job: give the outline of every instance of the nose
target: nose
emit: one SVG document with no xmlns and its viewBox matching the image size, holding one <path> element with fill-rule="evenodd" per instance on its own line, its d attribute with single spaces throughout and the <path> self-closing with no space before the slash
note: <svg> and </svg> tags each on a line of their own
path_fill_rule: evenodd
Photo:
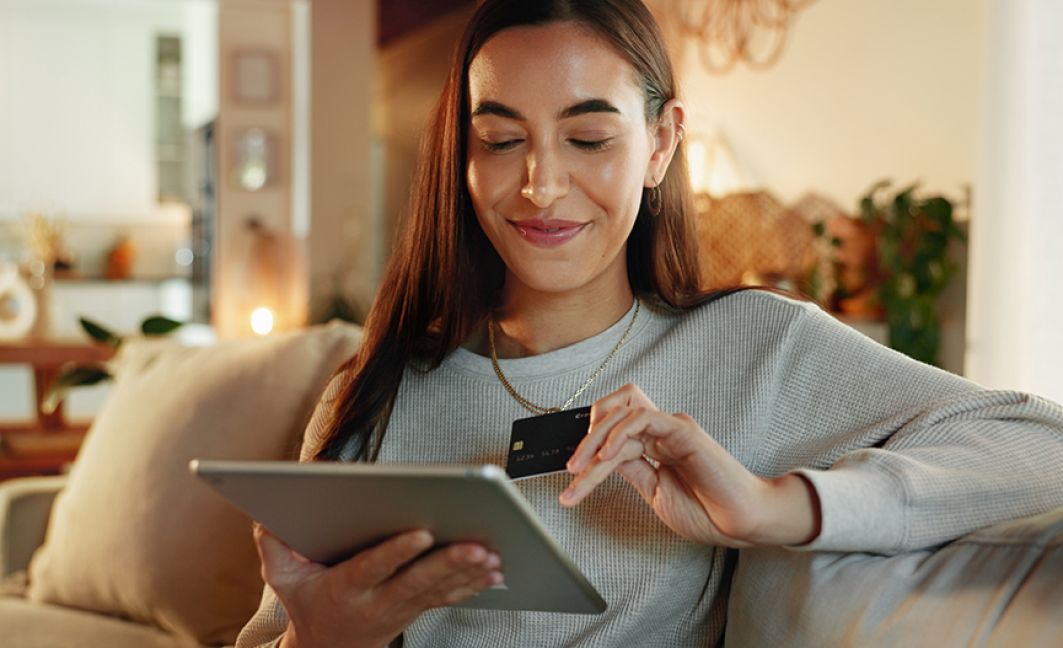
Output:
<svg viewBox="0 0 1063 648">
<path fill-rule="evenodd" d="M 529 152 L 527 159 L 527 175 L 520 194 L 539 208 L 546 208 L 556 200 L 566 194 L 568 190 L 568 175 L 558 155 L 545 147 Z"/>
</svg>

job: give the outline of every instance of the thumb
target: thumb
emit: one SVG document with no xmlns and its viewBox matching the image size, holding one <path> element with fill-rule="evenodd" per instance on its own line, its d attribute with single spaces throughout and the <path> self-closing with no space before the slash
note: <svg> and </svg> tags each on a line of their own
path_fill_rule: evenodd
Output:
<svg viewBox="0 0 1063 648">
<path fill-rule="evenodd" d="M 260 524 L 255 523 L 253 529 L 253 535 L 261 563 L 263 580 L 275 589 L 286 587 L 299 582 L 311 575 L 325 569 L 322 565 L 313 562 L 298 553 Z"/>
</svg>

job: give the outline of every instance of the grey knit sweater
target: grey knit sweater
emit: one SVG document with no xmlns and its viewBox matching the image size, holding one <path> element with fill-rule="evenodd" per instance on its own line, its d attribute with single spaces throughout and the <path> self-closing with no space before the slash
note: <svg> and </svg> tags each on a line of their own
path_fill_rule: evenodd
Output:
<svg viewBox="0 0 1063 648">
<path fill-rule="evenodd" d="M 886 554 L 935 545 L 996 522 L 1046 511 L 1063 504 L 1063 408 L 1027 394 L 990 391 L 882 347 L 812 306 L 764 292 L 743 292 L 678 315 L 644 306 L 626 343 L 579 404 L 587 404 L 628 382 L 639 385 L 662 411 L 686 412 L 752 471 L 764 477 L 797 470 L 813 482 L 822 503 L 822 532 L 816 540 L 795 550 L 866 551 Z M 682 540 L 659 522 L 628 484 L 614 475 L 574 510 L 561 507 L 556 499 L 570 477 L 558 474 L 516 482 L 552 534 L 608 602 L 608 611 L 596 616 L 444 608 L 426 612 L 405 631 L 405 646 L 712 646 L 724 633 L 727 590 L 735 552 Z M 459 348 L 436 371 L 407 370 L 381 452 L 382 462 L 423 463 L 505 463 L 511 421 L 529 415 L 503 390 L 488 359 Z M 529 400 L 548 405 L 563 402 L 592 372 L 619 339 L 630 314 L 596 337 L 538 356 L 500 361 L 507 378 Z M 237 646 L 257 646 L 274 640 L 287 626 L 286 615 L 267 586 L 261 608 L 242 633 Z M 318 435 L 323 419 L 322 407 L 307 431 Z"/>
</svg>

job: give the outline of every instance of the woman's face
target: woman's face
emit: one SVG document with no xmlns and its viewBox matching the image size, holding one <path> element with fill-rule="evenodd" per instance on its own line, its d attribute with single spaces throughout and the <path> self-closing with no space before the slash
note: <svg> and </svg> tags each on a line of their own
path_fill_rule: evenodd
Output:
<svg viewBox="0 0 1063 648">
<path fill-rule="evenodd" d="M 554 23 L 543 26 L 509 28 L 490 38 L 474 58 L 469 69 L 470 115 L 467 167 L 467 183 L 481 227 L 507 266 L 506 290 L 523 289 L 553 293 L 627 289 L 625 249 L 640 203 L 643 187 L 656 184 L 651 176 L 658 168 L 651 162 L 657 140 L 644 115 L 644 97 L 632 66 L 613 48 L 574 23 Z"/>
</svg>

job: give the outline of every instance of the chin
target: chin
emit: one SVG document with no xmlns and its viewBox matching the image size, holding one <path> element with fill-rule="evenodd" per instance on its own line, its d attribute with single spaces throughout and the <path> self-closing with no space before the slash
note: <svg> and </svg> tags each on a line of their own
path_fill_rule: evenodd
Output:
<svg viewBox="0 0 1063 648">
<path fill-rule="evenodd" d="M 590 283 L 590 279 L 581 273 L 575 272 L 568 268 L 562 267 L 556 268 L 549 271 L 543 271 L 542 264 L 537 264 L 541 266 L 530 272 L 517 272 L 509 271 L 509 275 L 521 286 L 537 292 L 548 293 L 565 293 L 580 289 Z"/>
</svg>

